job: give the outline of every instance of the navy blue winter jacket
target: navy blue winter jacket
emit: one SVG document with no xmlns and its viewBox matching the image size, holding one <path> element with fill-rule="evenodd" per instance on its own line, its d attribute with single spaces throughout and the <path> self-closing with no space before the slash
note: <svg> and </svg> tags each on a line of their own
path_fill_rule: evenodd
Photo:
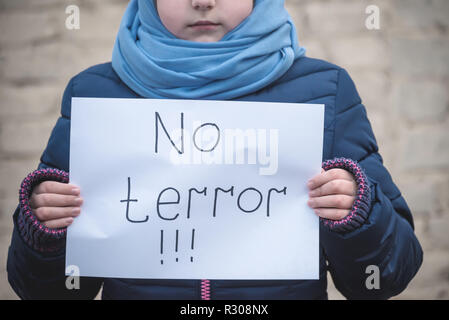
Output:
<svg viewBox="0 0 449 320">
<path fill-rule="evenodd" d="M 304 57 L 298 59 L 284 76 L 264 89 L 235 100 L 252 101 L 325 104 L 325 123 L 323 161 L 339 157 L 351 159 L 357 162 L 364 171 L 369 183 L 371 199 L 368 218 L 362 225 L 352 231 L 343 233 L 333 231 L 321 224 L 320 231 L 320 280 L 293 281 L 264 280 L 208 281 L 208 293 L 211 299 L 327 299 L 327 271 L 329 271 L 338 290 L 346 297 L 352 299 L 389 298 L 402 292 L 419 269 L 423 258 L 422 250 L 413 230 L 413 220 L 406 202 L 383 164 L 365 109 L 350 77 L 344 69 L 321 60 Z M 23 299 L 72 298 L 90 299 L 95 297 L 103 284 L 102 298 L 107 299 L 198 299 L 202 297 L 201 280 L 144 280 L 81 278 L 80 290 L 67 290 L 65 283 L 65 248 L 49 253 L 37 251 L 24 240 L 17 221 L 21 209 L 20 204 L 14 215 L 14 230 L 9 250 L 7 267 L 9 282 L 17 294 Z M 39 168 L 54 168 L 69 171 L 69 140 L 72 97 L 141 98 L 120 80 L 109 62 L 91 67 L 71 79 L 64 93 L 61 112 L 42 157 Z M 367 268 L 372 265 L 379 267 L 380 279 L 378 288 L 366 287 Z"/>
</svg>

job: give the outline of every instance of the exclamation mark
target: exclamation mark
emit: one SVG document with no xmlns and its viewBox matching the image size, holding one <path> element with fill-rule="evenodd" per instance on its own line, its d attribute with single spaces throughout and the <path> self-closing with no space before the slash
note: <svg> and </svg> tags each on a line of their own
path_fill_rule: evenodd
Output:
<svg viewBox="0 0 449 320">
<path fill-rule="evenodd" d="M 161 230 L 161 234 L 160 247 L 160 252 L 162 256 L 163 253 L 163 230 Z M 163 264 L 163 259 L 161 259 L 161 264 Z"/>
<path fill-rule="evenodd" d="M 175 251 L 177 254 L 178 250 L 178 242 L 179 234 L 179 230 L 176 230 L 176 234 L 175 247 Z M 178 257 L 176 257 L 176 262 L 178 262 Z"/>
<path fill-rule="evenodd" d="M 192 233 L 191 244 L 191 250 L 194 250 L 194 243 L 195 229 L 192 229 Z M 192 255 L 190 259 L 191 261 L 192 263 L 193 261 L 193 257 Z"/>
</svg>

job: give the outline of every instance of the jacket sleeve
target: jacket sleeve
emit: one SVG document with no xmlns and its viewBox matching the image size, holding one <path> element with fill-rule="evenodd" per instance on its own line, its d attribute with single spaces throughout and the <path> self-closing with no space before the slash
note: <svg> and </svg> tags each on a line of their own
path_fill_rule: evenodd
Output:
<svg viewBox="0 0 449 320">
<path fill-rule="evenodd" d="M 328 263 L 328 267 L 337 289 L 348 299 L 387 299 L 402 292 L 417 272 L 422 263 L 423 255 L 422 249 L 415 235 L 412 215 L 405 201 L 384 165 L 382 158 L 378 152 L 378 147 L 368 119 L 365 108 L 362 104 L 354 84 L 347 72 L 341 68 L 339 75 L 336 99 L 334 140 L 332 145 L 331 156 L 337 158 L 342 157 L 355 160 L 365 172 L 371 192 L 370 201 L 371 202 L 367 220 L 358 228 L 348 233 L 335 232 L 321 224 L 320 231 L 320 238 Z"/>
<path fill-rule="evenodd" d="M 7 264 L 8 280 L 12 288 L 21 299 L 93 299 L 98 293 L 102 284 L 102 279 L 96 278 L 79 278 L 79 289 L 68 289 L 65 282 L 73 279 L 65 277 L 65 237 L 60 239 L 46 239 L 45 243 L 51 244 L 53 248 L 57 247 L 57 250 L 46 250 L 42 248 L 37 251 L 36 242 L 44 243 L 39 238 L 41 233 L 31 227 L 24 231 L 24 224 L 20 222 L 20 217 L 24 216 L 24 208 L 20 203 L 13 216 L 14 226 L 10 247 L 9 247 Z M 62 114 L 52 132 L 47 147 L 42 156 L 39 169 L 51 168 L 64 170 L 68 168 L 68 155 L 70 119 Z M 65 90 L 62 105 L 62 110 L 70 110 L 72 91 L 72 79 Z M 56 144 L 60 145 L 60 149 L 56 148 Z"/>
</svg>

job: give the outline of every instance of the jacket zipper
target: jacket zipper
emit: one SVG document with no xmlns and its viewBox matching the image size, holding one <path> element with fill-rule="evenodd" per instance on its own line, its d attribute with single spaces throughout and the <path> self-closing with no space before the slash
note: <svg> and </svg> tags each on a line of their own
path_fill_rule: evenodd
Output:
<svg viewBox="0 0 449 320">
<path fill-rule="evenodd" d="M 210 295 L 211 297 L 210 284 L 210 280 L 203 279 L 205 280 L 201 280 L 201 300 L 211 300 Z"/>
</svg>

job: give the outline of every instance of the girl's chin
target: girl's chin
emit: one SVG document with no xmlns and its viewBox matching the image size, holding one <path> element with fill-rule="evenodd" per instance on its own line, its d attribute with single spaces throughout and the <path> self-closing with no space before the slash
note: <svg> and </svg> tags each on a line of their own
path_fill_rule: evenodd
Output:
<svg viewBox="0 0 449 320">
<path fill-rule="evenodd" d="M 217 38 L 203 37 L 205 38 L 194 39 L 196 40 L 191 40 L 191 41 L 207 43 L 208 42 L 217 42 L 221 40 L 221 38 Z"/>
<path fill-rule="evenodd" d="M 219 41 L 225 36 L 220 33 L 212 32 L 206 32 L 204 33 L 198 34 L 194 34 L 190 35 L 187 37 L 183 38 L 183 39 L 196 42 L 217 42 Z"/>
</svg>

